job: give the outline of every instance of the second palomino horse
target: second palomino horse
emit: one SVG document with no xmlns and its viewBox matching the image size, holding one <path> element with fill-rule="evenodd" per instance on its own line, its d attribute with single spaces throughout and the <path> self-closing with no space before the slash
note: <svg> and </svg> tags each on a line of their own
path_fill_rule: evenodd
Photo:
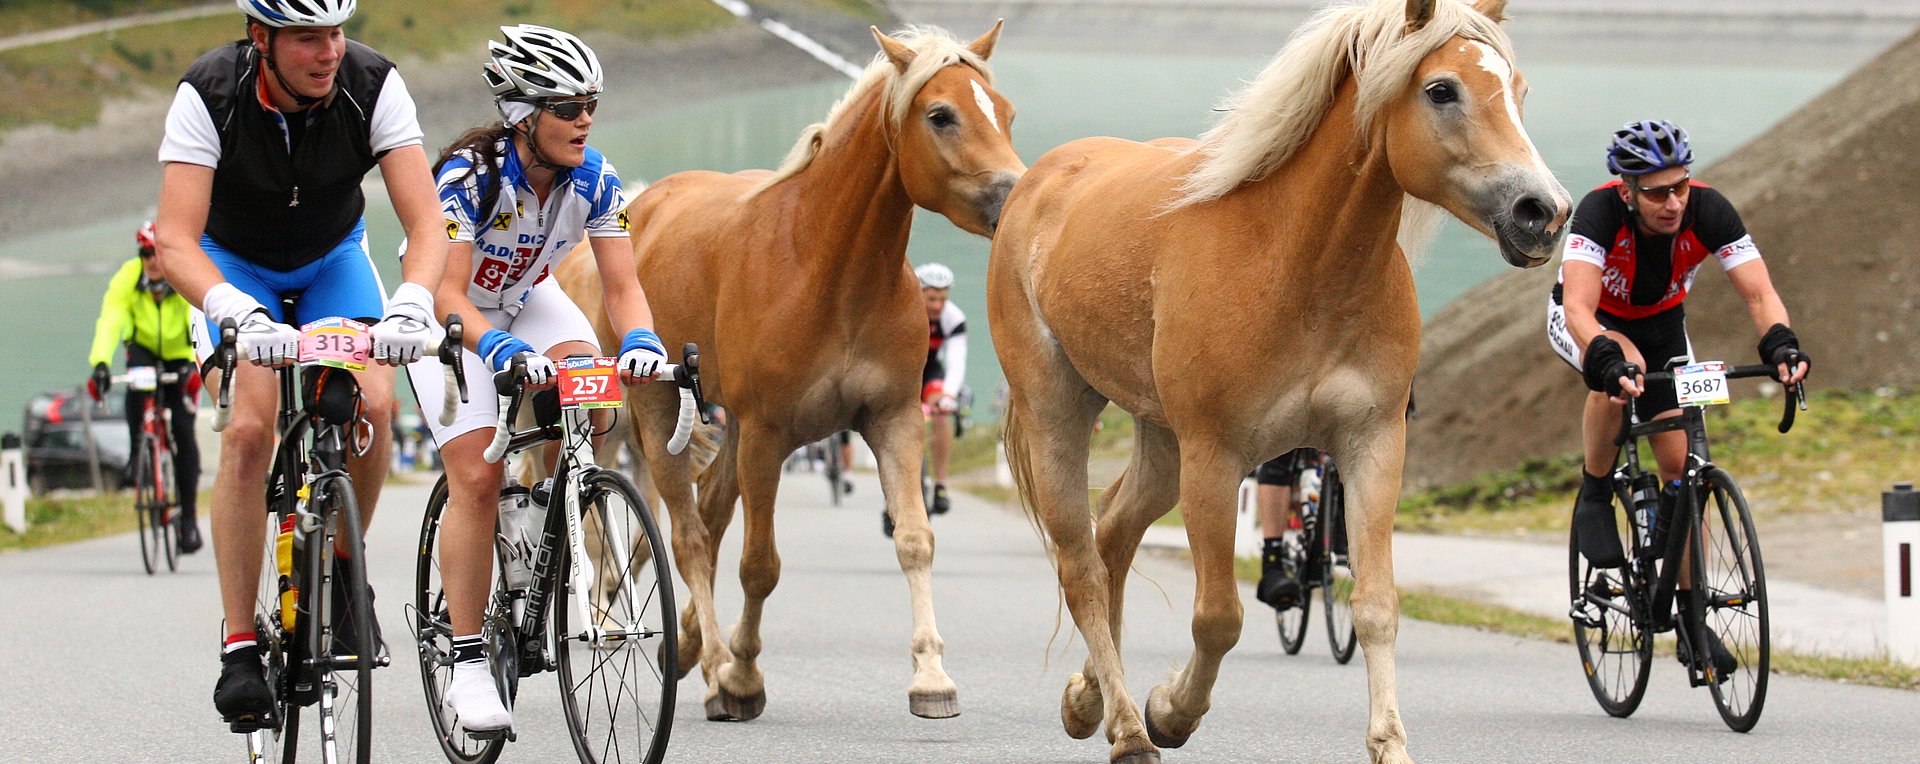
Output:
<svg viewBox="0 0 1920 764">
<path fill-rule="evenodd" d="M 674 390 L 666 384 L 635 389 L 627 409 L 655 482 L 671 514 L 675 561 L 692 599 L 682 614 L 681 673 L 698 664 L 707 686 L 705 706 L 709 719 L 752 720 L 764 709 L 760 630 L 763 605 L 780 577 L 772 516 L 782 461 L 795 448 L 841 430 L 856 429 L 876 449 L 885 498 L 899 526 L 893 540 L 910 592 L 913 616 L 910 712 L 940 719 L 959 714 L 956 686 L 942 667 L 943 644 L 936 627 L 929 579 L 934 545 L 919 487 L 922 421 L 917 398 L 928 330 L 920 293 L 905 254 L 914 206 L 939 212 L 970 233 L 990 235 L 1006 195 L 1025 168 L 1010 145 L 1012 106 L 994 90 L 987 62 L 999 34 L 999 26 L 967 44 L 930 30 L 909 30 L 895 38 L 873 31 L 883 51 L 824 121 L 807 129 L 779 170 L 737 173 L 685 172 L 654 183 L 629 206 L 639 279 L 651 297 L 658 333 L 669 341 L 699 343 L 705 393 L 728 411 L 730 433 L 703 480 L 697 508 L 688 461 L 663 449 L 673 428 Z M 744 500 L 743 611 L 729 641 L 723 638 L 712 598 L 718 542 L 731 520 L 736 498 Z M 599 285 L 590 257 L 569 257 L 555 273 L 580 305 L 599 305 Z M 604 341 L 611 337 L 603 316 L 591 315 Z"/>
<path fill-rule="evenodd" d="M 1222 658 L 1241 633 L 1242 609 L 1233 563 L 1235 484 L 1256 464 L 1301 445 L 1330 451 L 1347 481 L 1356 631 L 1365 652 L 1371 706 L 1365 742 L 1375 762 L 1409 762 L 1396 696 L 1393 657 L 1398 611 L 1391 557 L 1391 534 L 1404 457 L 1404 414 L 1419 348 L 1420 320 L 1410 266 L 1396 240 L 1402 227 L 1431 227 L 1439 207 L 1496 240 L 1504 260 L 1518 268 L 1544 264 L 1557 246 L 1571 204 L 1522 129 L 1519 107 L 1526 90 L 1499 22 L 1505 0 L 1378 0 L 1326 9 L 1301 30 L 1259 77 L 1230 101 L 1228 115 L 1201 139 L 1138 142 L 1092 137 L 1046 153 L 1011 193 L 994 239 L 988 286 L 990 325 L 1011 390 L 1005 442 L 1020 492 L 1046 534 L 1066 603 L 1090 651 L 1083 672 L 1070 676 L 1060 709 L 1067 732 L 1078 739 L 1106 725 L 1113 762 L 1158 762 L 1158 748 L 1182 746 L 1205 715 Z M 1145 528 L 1179 502 L 1197 575 L 1188 664 L 1148 696 L 1144 722 L 1125 685 L 1119 649 L 1124 583 Z M 1091 524 L 1085 482 L 1089 429 L 1110 400 L 1131 413 L 1138 428 L 1131 463 L 1101 498 Z"/>
</svg>

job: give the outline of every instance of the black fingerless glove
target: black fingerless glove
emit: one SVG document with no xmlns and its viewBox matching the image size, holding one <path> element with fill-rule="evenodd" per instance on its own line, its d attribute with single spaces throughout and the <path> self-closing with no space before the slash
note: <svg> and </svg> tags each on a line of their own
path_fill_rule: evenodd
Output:
<svg viewBox="0 0 1920 764">
<path fill-rule="evenodd" d="M 1611 396 L 1619 396 L 1622 390 L 1618 380 L 1622 377 L 1636 376 L 1640 371 L 1626 360 L 1623 349 L 1617 342 L 1606 336 L 1598 335 L 1590 342 L 1583 356 L 1583 375 L 1586 386 L 1596 392 L 1603 392 Z"/>
<path fill-rule="evenodd" d="M 1799 362 L 1804 362 L 1811 366 L 1810 356 L 1800 349 L 1797 336 L 1792 329 L 1783 324 L 1775 323 L 1763 336 L 1758 346 L 1759 355 L 1762 363 L 1771 365 L 1788 364 Z"/>
</svg>

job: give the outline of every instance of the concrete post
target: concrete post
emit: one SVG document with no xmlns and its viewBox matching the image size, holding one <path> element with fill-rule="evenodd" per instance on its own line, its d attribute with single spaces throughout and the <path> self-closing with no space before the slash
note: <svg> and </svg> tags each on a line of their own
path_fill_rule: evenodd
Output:
<svg viewBox="0 0 1920 764">
<path fill-rule="evenodd" d="M 1896 483 L 1891 491 L 1883 493 L 1883 519 L 1885 594 L 1888 617 L 1888 650 L 1893 659 L 1920 666 L 1920 590 L 1920 583 L 1915 580 L 1915 568 L 1920 559 L 1920 492 L 1914 491 L 1912 483 Z"/>
<path fill-rule="evenodd" d="M 26 502 L 29 495 L 20 435 L 13 433 L 7 433 L 0 437 L 0 518 L 16 533 L 25 533 L 28 527 L 26 512 Z"/>
<path fill-rule="evenodd" d="M 1258 484 L 1251 475 L 1243 478 L 1239 485 L 1235 519 L 1235 537 L 1234 552 L 1236 556 L 1259 558 L 1264 540 L 1258 512 Z"/>
</svg>

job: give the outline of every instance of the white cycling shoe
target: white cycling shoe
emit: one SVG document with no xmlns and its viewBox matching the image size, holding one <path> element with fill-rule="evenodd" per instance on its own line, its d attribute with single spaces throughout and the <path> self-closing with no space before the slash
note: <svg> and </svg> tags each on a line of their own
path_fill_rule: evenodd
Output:
<svg viewBox="0 0 1920 764">
<path fill-rule="evenodd" d="M 456 664 L 443 699 L 444 711 L 453 725 L 471 734 L 501 733 L 510 729 L 512 721 L 511 714 L 504 706 L 492 675 L 485 662 Z"/>
</svg>

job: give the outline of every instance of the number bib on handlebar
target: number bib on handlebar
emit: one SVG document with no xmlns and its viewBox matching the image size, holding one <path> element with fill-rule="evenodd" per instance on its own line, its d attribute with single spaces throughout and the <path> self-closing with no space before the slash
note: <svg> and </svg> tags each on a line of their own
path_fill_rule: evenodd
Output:
<svg viewBox="0 0 1920 764">
<path fill-rule="evenodd" d="M 1673 379 L 1679 404 L 1683 406 L 1706 406 L 1730 403 L 1725 362 L 1704 362 L 1673 369 Z"/>
<path fill-rule="evenodd" d="M 127 387 L 133 391 L 148 392 L 154 391 L 158 385 L 158 368 L 149 366 L 139 366 L 127 368 Z"/>
<path fill-rule="evenodd" d="M 586 409 L 617 408 L 621 405 L 622 394 L 617 375 L 617 359 L 602 357 L 588 358 L 567 358 L 559 361 L 559 399 L 563 409 Z"/>
<path fill-rule="evenodd" d="M 300 366 L 323 366 L 343 369 L 354 372 L 366 371 L 372 344 L 366 324 L 350 319 L 335 317 L 318 320 L 302 326 L 298 352 Z"/>
</svg>

